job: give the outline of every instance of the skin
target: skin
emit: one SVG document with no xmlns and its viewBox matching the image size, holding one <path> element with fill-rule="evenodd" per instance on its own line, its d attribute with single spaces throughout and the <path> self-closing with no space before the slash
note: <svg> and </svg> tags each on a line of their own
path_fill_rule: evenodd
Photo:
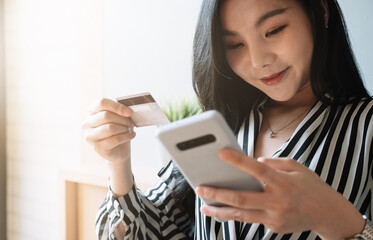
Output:
<svg viewBox="0 0 373 240">
<path fill-rule="evenodd" d="M 283 102 L 291 100 L 309 81 L 309 77 L 311 61 L 313 50 L 313 38 L 311 29 L 311 25 L 304 11 L 299 4 L 294 1 L 275 1 L 271 0 L 259 1 L 247 1 L 229 0 L 223 2 L 221 13 L 221 17 L 223 28 L 231 34 L 224 35 L 223 40 L 226 46 L 226 54 L 228 62 L 234 72 L 248 83 L 262 91 L 273 100 Z M 286 69 L 289 69 L 280 83 L 273 85 L 267 85 L 258 79 L 270 76 Z M 257 24 L 260 17 L 266 13 L 278 9 L 284 9 L 284 12 L 271 17 Z"/>
<path fill-rule="evenodd" d="M 226 148 L 220 152 L 220 157 L 229 163 L 243 170 L 267 184 L 264 192 L 236 191 L 201 186 L 196 189 L 196 194 L 202 197 L 227 204 L 233 207 L 221 207 L 203 206 L 200 212 L 212 217 L 235 220 L 248 223 L 259 222 L 277 233 L 286 233 L 310 230 L 317 232 L 323 239 L 345 239 L 361 232 L 365 224 L 361 215 L 354 206 L 341 195 L 324 182 L 312 171 L 292 159 L 276 159 L 270 157 L 291 135 L 302 120 L 302 117 L 281 132 L 273 139 L 265 137 L 268 132 L 268 127 L 264 122 L 257 140 L 258 146 L 255 150 L 255 157 L 266 156 L 259 158 L 253 158 Z M 222 25 L 226 33 L 223 37 L 226 48 L 226 54 L 228 62 L 235 73 L 250 84 L 264 92 L 270 99 L 265 108 L 265 115 L 277 120 L 279 127 L 297 116 L 315 103 L 316 99 L 310 86 L 310 69 L 313 47 L 313 40 L 310 22 L 303 8 L 294 0 L 227 0 L 222 3 L 221 16 Z M 275 84 L 266 84 L 259 79 L 280 72 L 287 68 L 286 73 L 280 81 Z M 258 21 L 266 14 L 279 9 L 287 9 L 266 19 L 258 25 Z M 271 127 L 276 130 L 276 124 L 272 121 Z"/>
<path fill-rule="evenodd" d="M 133 185 L 132 171 L 131 168 L 131 153 L 130 142 L 137 134 L 133 131 L 134 125 L 130 118 L 132 111 L 131 109 L 110 99 L 103 98 L 92 104 L 89 109 L 89 113 L 87 118 L 82 125 L 86 141 L 93 146 L 95 151 L 106 160 L 109 171 L 110 186 L 114 196 L 119 197 L 128 193 L 131 189 Z"/>
</svg>

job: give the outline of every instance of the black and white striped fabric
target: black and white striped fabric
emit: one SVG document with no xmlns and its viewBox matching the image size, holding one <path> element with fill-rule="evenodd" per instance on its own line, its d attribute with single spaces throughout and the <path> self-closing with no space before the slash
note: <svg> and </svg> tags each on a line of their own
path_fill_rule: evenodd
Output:
<svg viewBox="0 0 373 240">
<path fill-rule="evenodd" d="M 372 141 L 373 137 L 373 102 L 369 99 L 344 106 L 331 106 L 318 102 L 310 111 L 291 137 L 272 157 L 288 157 L 296 160 L 318 174 L 322 179 L 346 198 L 363 214 L 372 220 L 372 211 L 371 207 L 372 197 L 372 171 L 373 149 Z M 196 219 L 193 225 L 185 212 L 176 207 L 170 195 L 175 185 L 171 172 L 173 165 L 171 163 L 161 176 L 161 180 L 155 188 L 144 194 L 137 190 L 135 186 L 129 194 L 118 199 L 114 199 L 110 191 L 105 201 L 99 210 L 96 221 L 97 233 L 101 239 L 199 239 L 266 239 L 270 240 L 289 239 L 320 239 L 315 232 L 310 231 L 287 234 L 275 234 L 260 224 L 253 224 L 230 221 L 221 223 L 212 218 L 202 215 L 199 211 L 202 201 L 196 196 Z M 254 156 L 255 143 L 263 117 L 261 111 L 264 102 L 260 103 L 249 115 L 243 124 L 238 136 L 238 140 L 245 152 L 250 156 Z"/>
</svg>

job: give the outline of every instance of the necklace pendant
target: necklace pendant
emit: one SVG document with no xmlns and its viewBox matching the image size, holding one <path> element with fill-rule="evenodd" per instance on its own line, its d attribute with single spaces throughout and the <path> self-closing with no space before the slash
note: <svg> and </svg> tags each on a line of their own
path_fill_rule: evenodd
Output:
<svg viewBox="0 0 373 240">
<path fill-rule="evenodd" d="M 270 131 L 269 136 L 269 138 L 273 138 L 274 136 L 274 132 L 272 131 Z"/>
</svg>

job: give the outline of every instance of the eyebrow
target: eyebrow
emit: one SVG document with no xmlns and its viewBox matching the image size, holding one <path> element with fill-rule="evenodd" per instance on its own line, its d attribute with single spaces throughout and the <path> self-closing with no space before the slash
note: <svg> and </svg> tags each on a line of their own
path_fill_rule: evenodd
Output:
<svg viewBox="0 0 373 240">
<path fill-rule="evenodd" d="M 275 16 L 278 15 L 285 13 L 288 9 L 289 8 L 281 8 L 283 9 L 279 9 L 273 10 L 267 13 L 260 17 L 258 21 L 256 22 L 255 26 L 258 27 L 264 22 L 270 18 Z"/>
<path fill-rule="evenodd" d="M 272 17 L 285 13 L 288 9 L 289 8 L 282 8 L 280 9 L 276 9 L 268 12 L 259 18 L 255 25 L 257 28 L 267 20 Z M 225 36 L 233 36 L 237 34 L 235 32 L 224 29 L 223 28 L 222 35 Z"/>
</svg>

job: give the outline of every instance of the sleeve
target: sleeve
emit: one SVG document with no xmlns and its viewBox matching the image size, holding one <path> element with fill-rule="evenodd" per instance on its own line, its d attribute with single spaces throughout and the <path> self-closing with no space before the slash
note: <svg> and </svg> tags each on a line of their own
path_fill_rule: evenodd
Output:
<svg viewBox="0 0 373 240">
<path fill-rule="evenodd" d="M 107 239 L 168 239 L 173 240 L 186 239 L 190 239 L 191 235 L 191 222 L 187 213 L 183 209 L 177 208 L 171 194 L 176 185 L 172 172 L 174 164 L 171 162 L 159 172 L 160 180 L 156 186 L 144 193 L 137 189 L 135 184 L 128 194 L 118 199 L 114 198 L 110 189 L 104 202 L 101 206 L 96 216 L 96 233 L 100 240 Z"/>
</svg>

